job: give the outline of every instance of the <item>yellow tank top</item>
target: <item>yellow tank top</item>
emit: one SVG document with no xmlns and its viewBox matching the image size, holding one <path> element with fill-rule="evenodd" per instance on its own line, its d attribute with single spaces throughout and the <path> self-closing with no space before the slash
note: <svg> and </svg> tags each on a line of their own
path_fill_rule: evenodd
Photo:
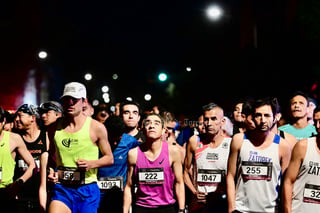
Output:
<svg viewBox="0 0 320 213">
<path fill-rule="evenodd" d="M 91 160 L 97 160 L 99 157 L 99 148 L 92 141 L 90 137 L 90 125 L 92 118 L 88 116 L 82 128 L 76 132 L 72 133 L 68 133 L 61 128 L 57 128 L 54 137 L 55 144 L 56 148 L 56 152 L 57 166 L 77 168 L 76 160 L 80 159 Z M 97 168 L 93 168 L 95 169 L 91 169 L 85 173 L 85 185 L 97 181 Z"/>
<path fill-rule="evenodd" d="M 8 185 L 12 183 L 13 181 L 14 170 L 16 162 L 15 161 L 12 157 L 9 144 L 10 132 L 4 131 L 3 132 L 4 134 L 2 139 L 0 142 L 0 165 L 1 169 L 0 173 L 0 180 L 1 180 L 0 184 L 0 188 L 4 188 Z"/>
</svg>

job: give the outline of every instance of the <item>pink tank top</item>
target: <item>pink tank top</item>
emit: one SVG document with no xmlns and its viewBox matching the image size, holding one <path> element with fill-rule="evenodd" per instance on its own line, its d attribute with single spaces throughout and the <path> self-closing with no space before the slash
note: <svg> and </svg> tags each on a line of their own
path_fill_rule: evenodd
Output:
<svg viewBox="0 0 320 213">
<path fill-rule="evenodd" d="M 135 178 L 137 182 L 136 205 L 151 208 L 155 208 L 166 205 L 174 204 L 175 200 L 173 196 L 174 174 L 171 167 L 169 158 L 168 143 L 163 142 L 161 152 L 158 158 L 153 161 L 149 160 L 142 151 L 138 148 L 137 160 L 135 170 Z"/>
</svg>

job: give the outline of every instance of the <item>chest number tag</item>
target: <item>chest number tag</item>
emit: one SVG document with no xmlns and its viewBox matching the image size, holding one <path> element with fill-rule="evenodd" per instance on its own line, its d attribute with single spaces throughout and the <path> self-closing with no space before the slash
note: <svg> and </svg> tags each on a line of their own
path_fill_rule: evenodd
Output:
<svg viewBox="0 0 320 213">
<path fill-rule="evenodd" d="M 202 169 L 198 169 L 197 179 L 198 185 L 207 185 L 216 184 L 221 182 L 225 172 L 222 170 L 216 170 Z"/>
<path fill-rule="evenodd" d="M 139 183 L 142 184 L 163 184 L 164 182 L 164 175 L 163 168 L 161 167 L 159 168 L 142 168 L 138 169 Z"/>
<path fill-rule="evenodd" d="M 244 180 L 244 181 L 249 180 L 265 180 L 270 181 L 272 177 L 272 162 L 257 162 L 243 161 L 242 164 L 242 176 Z"/>
<path fill-rule="evenodd" d="M 124 181 L 122 176 L 117 176 L 115 177 L 100 177 L 98 181 L 98 185 L 101 191 L 106 191 L 111 189 L 114 190 L 120 189 L 119 190 L 123 191 L 123 181 Z"/>
<path fill-rule="evenodd" d="M 304 202 L 309 203 L 313 203 L 320 204 L 320 187 L 319 185 L 305 184 L 304 190 L 303 201 Z"/>
<path fill-rule="evenodd" d="M 77 168 L 63 167 L 58 167 L 58 178 L 60 183 L 64 184 L 73 185 L 77 185 L 84 184 L 85 182 L 85 170 Z"/>
</svg>

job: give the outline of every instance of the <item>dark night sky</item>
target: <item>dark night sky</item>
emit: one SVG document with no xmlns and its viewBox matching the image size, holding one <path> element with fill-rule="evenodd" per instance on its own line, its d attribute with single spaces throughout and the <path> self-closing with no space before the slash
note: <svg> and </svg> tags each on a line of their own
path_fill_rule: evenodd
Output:
<svg viewBox="0 0 320 213">
<path fill-rule="evenodd" d="M 3 2 L 0 13 L 1 20 L 0 25 L 1 33 L 0 66 L 2 91 L 0 95 L 12 98 L 20 92 L 28 70 L 33 68 L 37 70 L 39 83 L 44 75 L 49 79 L 49 97 L 56 100 L 61 94 L 64 83 L 70 81 L 83 81 L 83 76 L 88 70 L 94 74 L 94 80 L 87 84 L 89 93 L 92 99 L 99 95 L 96 88 L 106 83 L 110 86 L 113 102 L 122 100 L 127 94 L 143 104 L 142 96 L 146 91 L 154 94 L 153 103 L 163 104 L 176 111 L 194 111 L 209 101 L 214 101 L 229 109 L 237 98 L 248 96 L 262 96 L 273 95 L 285 100 L 290 91 L 298 89 L 307 90 L 317 79 L 319 66 L 317 58 L 310 51 L 319 49 L 319 30 L 313 29 L 319 19 L 319 3 L 314 0 L 304 4 L 293 1 L 275 0 L 267 1 L 235 0 L 215 1 L 225 8 L 226 16 L 218 23 L 210 22 L 204 15 L 205 7 L 214 1 L 165 0 L 159 1 L 105 1 L 101 2 L 81 1 L 32 1 Z M 167 72 L 169 77 L 168 82 L 160 84 L 156 79 L 157 73 L 163 70 Z M 35 56 L 40 49 L 48 50 L 49 58 L 45 61 L 39 62 Z M 176 87 L 172 98 L 168 96 L 165 89 L 171 81 Z M 257 48 L 254 47 L 253 26 L 257 28 Z M 115 82 L 111 77 L 113 73 L 118 73 L 119 79 Z M 184 69 L 189 66 L 193 69 L 189 74 Z M 9 99 L 2 98 L 1 104 L 7 103 Z M 14 84 L 6 79 L 15 79 Z"/>
</svg>

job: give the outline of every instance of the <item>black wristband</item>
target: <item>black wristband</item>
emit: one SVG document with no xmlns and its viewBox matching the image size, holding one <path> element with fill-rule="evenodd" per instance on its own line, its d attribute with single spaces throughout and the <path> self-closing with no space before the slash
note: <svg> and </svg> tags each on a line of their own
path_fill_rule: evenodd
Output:
<svg viewBox="0 0 320 213">
<path fill-rule="evenodd" d="M 24 181 L 20 178 L 15 181 L 20 185 L 23 185 L 24 183 Z"/>
<path fill-rule="evenodd" d="M 185 209 L 179 209 L 178 212 L 181 213 L 181 212 L 184 213 L 185 211 Z"/>
</svg>

